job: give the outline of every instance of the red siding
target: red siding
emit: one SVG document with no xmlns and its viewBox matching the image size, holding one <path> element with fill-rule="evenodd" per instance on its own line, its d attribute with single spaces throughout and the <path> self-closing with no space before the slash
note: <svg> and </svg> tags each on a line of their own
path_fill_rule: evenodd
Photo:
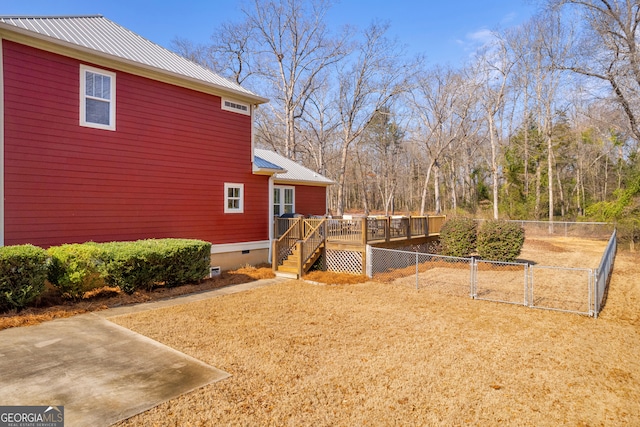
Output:
<svg viewBox="0 0 640 427">
<path fill-rule="evenodd" d="M 251 125 L 249 116 L 221 110 L 219 97 L 213 96 L 116 71 L 116 132 L 79 126 L 79 61 L 10 42 L 3 41 L 5 117 L 5 244 L 31 243 L 46 246 L 68 242 L 126 240 L 168 237 L 198 238 L 215 243 L 230 243 L 268 239 L 268 179 L 251 173 Z M 224 214 L 224 182 L 243 183 L 245 191 L 244 214 Z"/>
<path fill-rule="evenodd" d="M 296 212 L 305 215 L 326 215 L 326 187 L 295 185 L 295 208 Z"/>
</svg>

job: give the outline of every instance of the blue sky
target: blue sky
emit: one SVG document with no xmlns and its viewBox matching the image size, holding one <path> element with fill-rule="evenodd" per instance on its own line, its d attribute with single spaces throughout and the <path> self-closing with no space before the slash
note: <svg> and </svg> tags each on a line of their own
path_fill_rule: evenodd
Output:
<svg viewBox="0 0 640 427">
<path fill-rule="evenodd" d="M 341 0 L 329 13 L 330 25 L 340 26 L 347 24 L 363 27 L 375 20 L 389 21 L 391 26 L 389 34 L 407 46 L 411 53 L 424 53 L 430 63 L 449 63 L 456 65 L 463 61 L 485 39 L 487 31 L 519 24 L 533 15 L 535 8 L 525 0 L 451 0 Z M 239 2 L 232 0 L 185 0 L 181 1 L 153 0 L 109 0 L 105 2 L 81 0 L 1 0 L 0 5 L 0 15 L 74 15 L 101 14 L 127 28 L 165 47 L 169 47 L 171 40 L 177 37 L 188 39 L 196 43 L 207 43 L 214 28 L 222 22 L 240 18 Z"/>
</svg>

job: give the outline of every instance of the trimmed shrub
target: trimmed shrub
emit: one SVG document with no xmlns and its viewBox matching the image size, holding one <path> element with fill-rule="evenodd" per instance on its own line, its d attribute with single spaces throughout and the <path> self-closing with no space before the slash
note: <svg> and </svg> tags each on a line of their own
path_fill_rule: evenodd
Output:
<svg viewBox="0 0 640 427">
<path fill-rule="evenodd" d="M 0 310 L 15 309 L 20 310 L 42 293 L 45 288 L 45 280 L 47 276 L 47 255 L 44 249 L 29 244 L 23 245 L 0 247 Z"/>
<path fill-rule="evenodd" d="M 121 290 L 128 294 L 132 293 L 137 289 L 151 289 L 157 281 L 158 271 L 160 267 L 156 254 L 153 250 L 139 242 L 115 242 L 107 243 L 102 245 L 105 250 L 105 265 L 104 269 L 105 277 L 105 281 L 110 285 L 120 287 Z"/>
<path fill-rule="evenodd" d="M 184 239 L 149 239 L 132 242 L 115 242 L 104 244 L 105 254 L 105 280 L 108 284 L 119 287 L 126 293 L 132 293 L 137 289 L 151 289 L 156 285 L 176 286 L 199 281 L 209 273 L 211 244 L 203 241 Z"/>
<path fill-rule="evenodd" d="M 448 256 L 466 257 L 475 251 L 476 246 L 477 224 L 475 220 L 463 217 L 455 217 L 447 220 L 443 225 L 440 231 L 441 254 Z"/>
<path fill-rule="evenodd" d="M 104 264 L 104 251 L 99 244 L 89 242 L 81 244 L 66 244 L 59 246 L 49 248 L 47 252 L 51 258 L 47 277 L 50 283 L 58 289 L 59 289 L 63 296 L 75 299 L 80 298 L 88 291 L 105 286 L 105 282 L 102 273 L 102 268 Z"/>
<path fill-rule="evenodd" d="M 160 252 L 162 263 L 163 264 L 158 278 L 158 282 L 162 282 L 167 286 L 171 287 L 199 281 L 209 274 L 210 261 L 211 257 L 211 244 L 203 241 L 186 239 L 162 239 L 158 240 L 147 240 L 146 243 Z"/>
<path fill-rule="evenodd" d="M 523 227 L 519 223 L 494 220 L 484 222 L 478 231 L 477 246 L 477 252 L 482 258 L 495 261 L 512 262 L 519 256 L 523 246 L 525 237 L 525 232 Z"/>
</svg>

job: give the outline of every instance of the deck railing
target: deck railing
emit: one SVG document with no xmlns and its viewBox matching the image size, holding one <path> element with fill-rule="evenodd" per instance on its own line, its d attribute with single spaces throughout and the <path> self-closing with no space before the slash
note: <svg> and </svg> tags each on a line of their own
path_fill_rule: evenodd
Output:
<svg viewBox="0 0 640 427">
<path fill-rule="evenodd" d="M 299 218 L 291 219 L 285 219 L 277 218 L 275 223 L 276 229 L 276 239 L 273 246 L 274 251 L 273 255 L 274 259 L 274 268 L 281 264 L 292 252 L 296 244 L 300 240 L 302 233 L 302 223 Z M 283 228 L 288 225 L 288 228 Z"/>
<path fill-rule="evenodd" d="M 305 236 L 304 239 L 300 242 L 302 247 L 301 266 L 304 266 L 307 261 L 311 258 L 324 241 L 325 231 L 325 227 L 324 227 L 326 219 L 322 218 L 322 219 L 304 219 Z"/>
<path fill-rule="evenodd" d="M 426 216 L 406 217 L 402 216 L 380 217 L 332 218 L 327 220 L 327 240 L 345 243 L 357 243 L 364 244 L 376 242 L 415 238 L 438 234 L 446 218 L 443 214 L 442 216 Z"/>
<path fill-rule="evenodd" d="M 325 218 L 308 219 L 300 218 L 276 218 L 275 222 L 274 261 L 274 268 L 280 265 L 296 250 L 301 251 L 300 261 L 301 261 L 300 267 L 304 265 L 311 257 L 324 241 L 325 233 Z"/>
<path fill-rule="evenodd" d="M 363 243 L 363 231 L 362 218 L 345 219 L 343 218 L 332 218 L 327 220 L 327 240 L 332 241 L 339 241 L 347 243 Z"/>
<path fill-rule="evenodd" d="M 440 215 L 438 216 L 429 216 L 428 219 L 428 234 L 430 235 L 435 234 L 439 234 L 442 227 L 446 220 L 446 216 L 444 215 Z"/>
</svg>

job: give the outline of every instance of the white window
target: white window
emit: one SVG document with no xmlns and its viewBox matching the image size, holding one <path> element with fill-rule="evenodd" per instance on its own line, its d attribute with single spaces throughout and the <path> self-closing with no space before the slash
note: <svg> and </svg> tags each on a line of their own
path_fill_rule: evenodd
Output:
<svg viewBox="0 0 640 427">
<path fill-rule="evenodd" d="M 222 98 L 222 110 L 230 111 L 246 115 L 250 115 L 250 107 L 248 104 L 240 102 L 235 100 Z"/>
<path fill-rule="evenodd" d="M 244 205 L 243 201 L 244 195 L 244 184 L 228 183 L 224 184 L 225 199 L 224 212 L 227 213 L 243 213 Z"/>
<path fill-rule="evenodd" d="M 90 127 L 109 130 L 115 130 L 115 105 L 116 100 L 115 81 L 116 77 L 115 73 L 106 71 L 83 65 L 80 65 L 80 125 Z"/>
<path fill-rule="evenodd" d="M 279 216 L 285 213 L 295 213 L 295 187 L 286 186 L 274 186 L 274 203 L 273 212 L 274 216 Z"/>
</svg>

